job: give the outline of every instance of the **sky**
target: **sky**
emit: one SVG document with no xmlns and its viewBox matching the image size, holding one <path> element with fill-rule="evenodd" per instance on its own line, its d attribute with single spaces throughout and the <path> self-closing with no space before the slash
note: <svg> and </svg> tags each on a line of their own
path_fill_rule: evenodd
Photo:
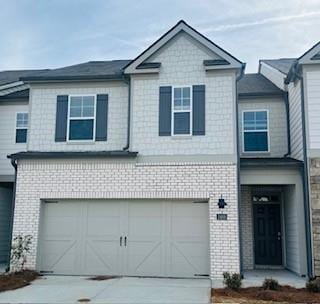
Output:
<svg viewBox="0 0 320 304">
<path fill-rule="evenodd" d="M 135 57 L 180 20 L 184 20 L 221 47 L 229 52 L 247 65 L 246 72 L 257 72 L 259 59 L 298 57 L 320 40 L 320 0 L 155 0 L 18 0 L 0 0 L 0 70 L 55 68 L 95 60 L 130 59 Z"/>
</svg>

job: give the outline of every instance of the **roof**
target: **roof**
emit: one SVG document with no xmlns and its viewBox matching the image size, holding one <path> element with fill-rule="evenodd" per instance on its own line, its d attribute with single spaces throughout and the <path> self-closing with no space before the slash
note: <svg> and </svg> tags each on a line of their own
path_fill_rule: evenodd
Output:
<svg viewBox="0 0 320 304">
<path fill-rule="evenodd" d="M 288 74 L 290 69 L 292 65 L 296 60 L 296 58 L 282 58 L 278 59 L 269 59 L 265 60 L 265 59 L 259 61 L 262 62 L 263 62 L 276 69 L 282 73 L 286 75 Z"/>
<path fill-rule="evenodd" d="M 200 43 L 223 59 L 225 64 L 223 68 L 239 68 L 243 69 L 245 65 L 238 59 L 217 45 L 205 36 L 192 27 L 183 20 L 181 20 L 158 39 L 134 59 L 127 64 L 124 69 L 125 73 L 137 73 L 137 67 L 155 53 L 163 46 L 174 37 L 182 31 L 186 33 L 192 37 Z M 157 72 L 151 69 L 150 72 Z"/>
<path fill-rule="evenodd" d="M 275 166 L 298 167 L 303 165 L 303 162 L 289 157 L 285 157 L 281 158 L 242 158 L 240 159 L 240 163 L 241 167 L 248 167 L 267 166 Z"/>
<path fill-rule="evenodd" d="M 44 152 L 36 151 L 20 152 L 8 155 L 7 157 L 13 160 L 20 159 L 37 159 L 60 158 L 88 158 L 92 157 L 96 158 L 117 157 L 136 157 L 139 152 L 134 152 L 123 150 L 119 150 L 115 151 L 93 151 L 71 152 Z"/>
<path fill-rule="evenodd" d="M 25 77 L 33 75 L 39 75 L 44 72 L 46 71 L 50 71 L 47 69 L 43 69 L 45 70 L 16 70 L 4 71 L 0 71 L 0 85 L 3 85 L 19 81 L 19 80 L 21 77 Z"/>
<path fill-rule="evenodd" d="M 122 79 L 123 77 L 122 69 L 131 61 L 129 60 L 114 60 L 110 61 L 91 61 L 84 63 L 74 65 L 46 71 L 46 73 L 34 74 L 20 78 L 25 81 L 35 81 L 58 80 L 75 80 L 98 79 Z"/>
<path fill-rule="evenodd" d="M 265 95 L 277 96 L 285 94 L 285 92 L 283 91 L 275 85 L 269 80 L 261 74 L 257 73 L 255 74 L 244 74 L 242 78 L 238 81 L 237 87 L 239 96 L 261 96 L 259 95 L 267 96 Z"/>
</svg>

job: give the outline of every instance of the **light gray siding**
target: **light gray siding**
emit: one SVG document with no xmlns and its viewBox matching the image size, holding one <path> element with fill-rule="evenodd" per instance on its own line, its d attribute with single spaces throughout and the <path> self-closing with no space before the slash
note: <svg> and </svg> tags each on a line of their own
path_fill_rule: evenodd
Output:
<svg viewBox="0 0 320 304">
<path fill-rule="evenodd" d="M 242 157 L 282 157 L 288 152 L 287 135 L 287 118 L 286 114 L 285 103 L 283 99 L 274 97 L 276 98 L 267 98 L 245 99 L 240 99 L 239 104 L 239 112 L 238 116 L 239 122 L 239 129 L 240 149 Z M 243 152 L 243 115 L 242 113 L 246 110 L 268 110 L 269 116 L 269 140 L 270 138 L 269 147 L 270 153 L 247 153 Z"/>
<path fill-rule="evenodd" d="M 7 155 L 13 153 L 26 150 L 26 143 L 15 143 L 16 123 L 16 113 L 21 112 L 28 112 L 28 106 L 27 102 L 20 102 L 14 101 L 9 103 L 5 102 L 0 103 L 0 175 L 5 176 L 11 175 L 12 177 L 14 174 L 14 170 L 10 162 L 11 161 L 7 159 Z"/>
<path fill-rule="evenodd" d="M 0 185 L 0 263 L 5 263 L 7 262 L 8 254 L 10 246 L 10 235 L 11 233 L 10 226 L 12 206 L 12 188 L 10 187 L 5 187 Z"/>
<path fill-rule="evenodd" d="M 212 55 L 206 49 L 193 39 L 184 34 L 180 34 L 153 56 L 152 60 L 161 62 L 160 75 L 134 75 L 132 79 L 132 150 L 139 151 L 139 155 L 224 155 L 229 158 L 233 157 L 236 161 L 235 110 L 235 71 L 214 71 L 206 72 L 203 65 L 203 60 L 212 59 Z M 194 85 L 205 85 L 205 136 L 159 136 L 159 123 L 158 119 L 159 103 L 159 86 L 191 86 Z"/>
<path fill-rule="evenodd" d="M 301 83 L 299 79 L 294 83 L 291 82 L 288 86 L 288 94 L 290 109 L 290 120 L 291 142 L 291 157 L 301 160 L 303 159 L 303 143 L 302 124 L 301 101 Z"/>
<path fill-rule="evenodd" d="M 39 151 L 81 151 L 114 150 L 120 150 L 126 145 L 127 135 L 127 130 L 128 88 L 125 83 L 119 81 L 113 82 L 81 83 L 82 84 L 70 83 L 56 84 L 36 85 L 32 85 L 30 92 L 30 128 L 28 144 L 28 150 Z M 107 131 L 108 129 L 107 141 L 79 142 L 55 142 L 56 105 L 57 101 L 57 95 L 95 95 L 97 94 L 108 94 L 108 122 Z"/>
</svg>

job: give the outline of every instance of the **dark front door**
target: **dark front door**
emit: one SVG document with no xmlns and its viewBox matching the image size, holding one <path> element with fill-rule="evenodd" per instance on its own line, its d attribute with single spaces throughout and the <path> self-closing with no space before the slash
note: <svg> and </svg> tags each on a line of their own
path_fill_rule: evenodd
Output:
<svg viewBox="0 0 320 304">
<path fill-rule="evenodd" d="M 254 229 L 255 261 L 255 265 L 282 265 L 282 256 L 281 235 L 280 204 L 254 204 Z"/>
</svg>

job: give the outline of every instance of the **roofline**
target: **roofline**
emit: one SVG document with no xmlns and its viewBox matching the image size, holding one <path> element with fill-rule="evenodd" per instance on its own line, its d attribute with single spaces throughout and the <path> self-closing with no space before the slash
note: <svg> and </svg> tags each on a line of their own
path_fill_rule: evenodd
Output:
<svg viewBox="0 0 320 304">
<path fill-rule="evenodd" d="M 284 90 L 283 92 L 273 93 L 258 92 L 256 93 L 238 93 L 238 97 L 239 95 L 240 99 L 242 98 L 247 98 L 264 97 L 268 98 L 275 97 L 283 97 L 287 94 L 286 93 Z"/>
<path fill-rule="evenodd" d="M 125 76 L 122 72 L 121 74 L 109 75 L 82 75 L 76 76 L 78 75 L 72 76 L 37 76 L 21 77 L 20 79 L 25 82 L 29 83 L 30 82 L 42 82 L 63 81 L 88 81 L 86 80 L 93 81 L 102 81 L 106 80 L 110 81 L 115 80 L 125 80 Z"/>
<path fill-rule="evenodd" d="M 54 159 L 77 158 L 111 158 L 128 157 L 133 158 L 137 156 L 138 152 L 127 151 L 119 150 L 114 151 L 93 151 L 71 152 L 46 152 L 34 151 L 20 152 L 8 155 L 6 157 L 12 160 L 25 159 Z"/>
<path fill-rule="evenodd" d="M 261 70 L 261 63 L 262 63 L 266 65 L 271 68 L 280 73 L 284 76 L 287 76 L 287 74 L 277 68 L 274 67 L 266 62 L 264 61 L 267 60 L 279 60 L 277 59 L 259 59 L 259 74 Z"/>
<path fill-rule="evenodd" d="M 318 42 L 305 52 L 299 57 L 297 59 L 298 61 L 308 53 L 318 46 L 319 44 L 320 46 L 320 41 L 318 41 Z"/>
<path fill-rule="evenodd" d="M 213 42 L 208 38 L 199 32 L 191 26 L 188 24 L 182 19 L 181 20 L 167 31 L 162 35 L 155 41 L 146 49 L 133 59 L 126 65 L 123 67 L 123 71 L 134 62 L 142 56 L 148 51 L 162 39 L 172 31 L 178 26 L 181 24 L 184 24 L 203 38 L 220 50 L 225 53 L 240 64 L 243 65 L 243 62 L 242 62 L 238 59 L 225 50 L 220 47 Z"/>
<path fill-rule="evenodd" d="M 267 166 L 268 167 L 289 167 L 300 168 L 304 165 L 302 161 L 291 158 L 240 158 L 240 165 L 242 168 L 263 167 Z"/>
<path fill-rule="evenodd" d="M 21 85 L 25 84 L 24 83 L 23 81 L 14 81 L 16 82 L 11 82 L 1 85 L 0 86 L 0 91 L 3 90 L 14 87 Z"/>
</svg>

